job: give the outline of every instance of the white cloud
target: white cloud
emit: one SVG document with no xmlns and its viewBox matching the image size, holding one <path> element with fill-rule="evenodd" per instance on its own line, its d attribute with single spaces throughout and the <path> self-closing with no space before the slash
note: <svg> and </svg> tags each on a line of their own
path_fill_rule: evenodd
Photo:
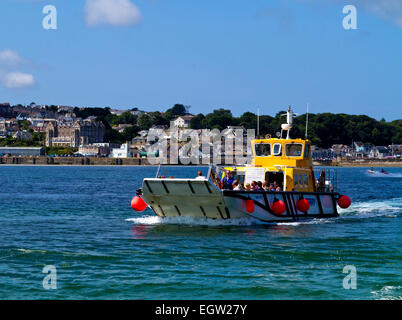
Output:
<svg viewBox="0 0 402 320">
<path fill-rule="evenodd" d="M 359 0 L 361 1 L 355 1 L 368 10 L 381 18 L 392 21 L 393 23 L 402 28 L 402 0 L 379 0 L 365 1 Z"/>
<path fill-rule="evenodd" d="M 29 73 L 25 73 L 17 71 L 15 71 L 16 68 L 26 64 L 28 62 L 20 56 L 17 52 L 10 49 L 5 49 L 0 52 L 0 83 L 7 88 L 11 89 L 28 87 L 35 84 L 35 80 L 33 75 Z"/>
<path fill-rule="evenodd" d="M 35 82 L 34 77 L 32 74 L 23 73 L 19 72 L 11 72 L 2 77 L 2 82 L 4 86 L 11 89 L 18 88 L 28 87 L 34 85 Z"/>
<path fill-rule="evenodd" d="M 107 25 L 107 24 L 115 26 L 123 26 L 137 24 L 141 21 L 141 15 L 139 9 L 129 0 L 86 0 L 85 10 L 86 16 L 86 21 L 89 26 Z"/>
<path fill-rule="evenodd" d="M 17 52 L 9 49 L 5 49 L 1 51 L 0 52 L 0 64 L 7 66 L 14 66 L 19 65 L 25 62 L 25 60 L 21 58 Z"/>
</svg>

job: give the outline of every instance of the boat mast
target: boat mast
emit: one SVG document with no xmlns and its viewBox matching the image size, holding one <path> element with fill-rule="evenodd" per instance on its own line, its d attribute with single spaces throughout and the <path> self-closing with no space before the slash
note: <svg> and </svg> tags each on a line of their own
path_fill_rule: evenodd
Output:
<svg viewBox="0 0 402 320">
<path fill-rule="evenodd" d="M 309 103 L 307 103 L 307 107 L 306 118 L 306 123 L 305 136 L 305 140 L 307 140 L 308 132 L 308 124 L 309 108 Z"/>
<path fill-rule="evenodd" d="M 287 112 L 281 115 L 282 116 L 287 116 L 287 122 L 286 124 L 282 124 L 281 127 L 282 131 L 284 130 L 287 131 L 287 135 L 286 139 L 290 139 L 290 130 L 292 129 L 293 125 L 293 117 L 298 114 L 294 113 L 291 109 L 291 106 L 289 106 Z M 282 136 L 282 132 L 281 133 L 281 138 Z"/>
</svg>

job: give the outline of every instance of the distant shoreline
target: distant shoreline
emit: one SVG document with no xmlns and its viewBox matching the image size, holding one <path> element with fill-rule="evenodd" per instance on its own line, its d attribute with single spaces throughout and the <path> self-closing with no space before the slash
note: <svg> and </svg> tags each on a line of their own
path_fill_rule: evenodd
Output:
<svg viewBox="0 0 402 320">
<path fill-rule="evenodd" d="M 402 160 L 387 160 L 383 161 L 379 160 L 377 161 L 352 161 L 354 162 L 348 161 L 330 162 L 322 161 L 324 162 L 317 161 L 313 161 L 313 165 L 316 166 L 321 166 L 342 167 L 402 167 Z"/>
<path fill-rule="evenodd" d="M 150 164 L 146 163 L 140 164 L 111 164 L 93 163 L 88 164 L 68 163 L 56 163 L 52 164 L 40 163 L 0 163 L 0 167 L 158 167 L 158 165 Z M 314 167 L 352 167 L 350 168 L 356 167 L 367 168 L 396 167 L 394 168 L 402 167 L 402 161 L 396 162 L 386 162 L 357 163 L 347 162 L 328 163 L 322 162 L 314 162 Z M 171 167 L 181 167 L 185 166 L 192 167 L 208 167 L 208 165 L 201 164 L 191 165 L 169 164 L 165 164 L 162 166 Z M 229 164 L 223 164 L 220 166 L 232 166 Z"/>
<path fill-rule="evenodd" d="M 20 157 L 14 156 L 8 157 L 0 157 L 0 166 L 5 166 L 9 165 L 16 166 L 94 166 L 154 166 L 158 166 L 158 164 L 150 164 L 147 158 L 119 158 L 97 157 L 51 157 L 47 156 L 33 157 L 26 156 Z M 355 161 L 345 160 L 337 161 L 333 160 L 317 161 L 313 161 L 314 166 L 347 167 L 402 167 L 402 159 L 374 159 L 369 160 L 359 160 Z M 163 166 L 185 166 L 187 165 L 175 164 L 166 164 Z M 193 164 L 188 166 L 209 166 L 201 163 L 199 164 Z M 233 164 L 226 164 L 222 163 L 221 166 L 233 166 Z"/>
<path fill-rule="evenodd" d="M 364 164 L 351 164 L 347 163 L 349 164 L 340 164 L 333 167 L 362 167 L 367 168 L 374 167 L 372 168 L 385 167 L 402 167 L 402 163 L 394 163 L 388 164 L 390 163 L 386 163 Z"/>
</svg>

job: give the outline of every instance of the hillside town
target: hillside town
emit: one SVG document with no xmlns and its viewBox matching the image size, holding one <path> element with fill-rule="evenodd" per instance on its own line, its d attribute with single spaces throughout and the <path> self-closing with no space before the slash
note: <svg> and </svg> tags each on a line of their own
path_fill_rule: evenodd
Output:
<svg viewBox="0 0 402 320">
<path fill-rule="evenodd" d="M 107 117 L 91 115 L 88 108 L 80 108 L 69 106 L 59 106 L 37 105 L 33 103 L 27 106 L 18 105 L 12 106 L 8 103 L 0 103 L 0 156 L 30 156 L 34 157 L 43 156 L 130 158 L 145 158 L 149 155 L 148 151 L 153 142 L 148 139 L 149 129 L 166 134 L 161 138 L 167 140 L 168 150 L 173 129 L 180 132 L 186 129 L 194 129 L 199 135 L 202 130 L 195 120 L 201 115 L 192 115 L 183 105 L 177 105 L 165 112 L 147 112 L 134 108 L 130 110 L 120 110 L 107 108 Z M 376 145 L 365 142 L 352 140 L 350 144 L 334 144 L 326 148 L 312 145 L 312 160 L 322 161 L 343 160 L 390 159 L 400 159 L 402 154 L 402 144 Z M 237 129 L 242 129 L 244 133 L 244 156 L 247 151 L 246 128 L 241 124 L 237 126 L 229 125 L 221 127 L 224 139 L 228 135 L 234 137 Z M 223 158 L 226 154 L 224 149 L 220 149 Z M 199 146 L 200 154 L 202 149 L 201 142 Z M 183 141 L 179 147 L 184 145 Z"/>
</svg>

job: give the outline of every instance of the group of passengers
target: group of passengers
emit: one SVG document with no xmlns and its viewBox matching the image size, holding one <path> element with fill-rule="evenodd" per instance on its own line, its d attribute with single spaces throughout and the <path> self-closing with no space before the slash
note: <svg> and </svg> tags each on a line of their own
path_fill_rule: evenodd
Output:
<svg viewBox="0 0 402 320">
<path fill-rule="evenodd" d="M 281 189 L 277 182 L 275 181 L 272 183 L 268 183 L 265 179 L 263 182 L 259 181 L 253 181 L 250 183 L 243 184 L 238 182 L 238 180 L 235 180 L 232 176 L 231 172 L 229 171 L 222 180 L 222 189 L 226 189 L 238 191 L 281 191 Z"/>
</svg>

